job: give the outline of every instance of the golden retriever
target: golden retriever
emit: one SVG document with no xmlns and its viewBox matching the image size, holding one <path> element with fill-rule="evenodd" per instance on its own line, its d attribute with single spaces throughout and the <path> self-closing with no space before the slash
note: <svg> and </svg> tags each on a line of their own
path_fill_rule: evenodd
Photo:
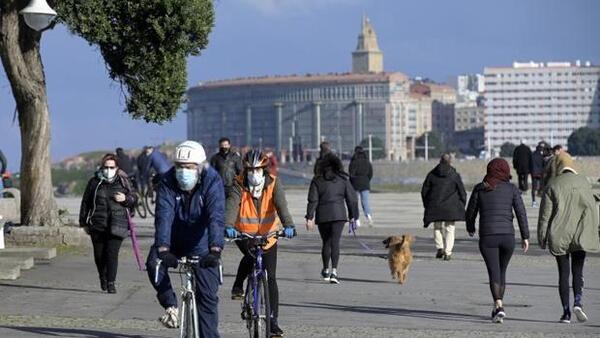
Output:
<svg viewBox="0 0 600 338">
<path fill-rule="evenodd" d="M 414 239 L 415 238 L 411 235 L 404 234 L 400 236 L 391 236 L 383 241 L 385 248 L 389 248 L 388 259 L 390 269 L 392 277 L 398 281 L 398 283 L 403 284 L 406 280 L 408 271 L 412 262 L 412 254 L 410 246 Z"/>
</svg>

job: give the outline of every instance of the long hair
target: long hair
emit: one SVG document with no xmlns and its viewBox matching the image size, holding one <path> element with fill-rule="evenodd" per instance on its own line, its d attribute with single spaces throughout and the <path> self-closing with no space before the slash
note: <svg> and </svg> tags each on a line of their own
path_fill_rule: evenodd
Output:
<svg viewBox="0 0 600 338">
<path fill-rule="evenodd" d="M 345 171 L 341 160 L 335 154 L 331 153 L 326 153 L 317 163 L 316 169 L 315 176 L 319 177 L 323 177 L 328 180 L 332 179 L 336 176 L 339 176 L 343 178 L 348 178 L 349 176 Z"/>
</svg>

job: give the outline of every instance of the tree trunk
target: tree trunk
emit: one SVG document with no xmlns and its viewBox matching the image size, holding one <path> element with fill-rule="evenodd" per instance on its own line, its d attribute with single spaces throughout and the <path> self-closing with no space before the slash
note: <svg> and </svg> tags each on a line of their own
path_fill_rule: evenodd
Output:
<svg viewBox="0 0 600 338">
<path fill-rule="evenodd" d="M 41 34 L 29 28 L 17 12 L 28 4 L 29 0 L 1 0 L 0 5 L 0 56 L 6 73 L 11 85 L 12 92 L 16 102 L 18 113 L 21 135 L 21 149 L 22 155 L 20 177 L 21 199 L 21 223 L 25 225 L 43 225 L 54 226 L 60 223 L 54 198 L 51 177 L 50 142 L 50 124 L 45 79 L 40 53 L 40 44 Z"/>
</svg>

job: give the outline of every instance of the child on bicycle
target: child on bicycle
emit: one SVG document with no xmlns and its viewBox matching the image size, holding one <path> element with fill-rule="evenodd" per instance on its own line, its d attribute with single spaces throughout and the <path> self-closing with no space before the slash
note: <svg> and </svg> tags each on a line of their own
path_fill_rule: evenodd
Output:
<svg viewBox="0 0 600 338">
<path fill-rule="evenodd" d="M 269 160 L 260 150 L 251 150 L 243 158 L 243 173 L 237 177 L 226 202 L 225 222 L 226 226 L 226 235 L 229 239 L 238 237 L 240 232 L 252 234 L 265 235 L 277 230 L 279 226 L 278 217 L 283 222 L 285 238 L 291 238 L 295 236 L 295 227 L 288 208 L 283 187 L 279 179 L 267 171 Z M 267 271 L 269 296 L 271 315 L 270 327 L 272 336 L 282 336 L 283 332 L 278 325 L 278 310 L 279 298 L 276 277 L 277 251 L 277 239 L 272 237 L 264 248 L 263 265 Z M 248 241 L 243 240 L 235 242 L 244 256 L 240 262 L 232 291 L 232 299 L 242 299 L 244 294 L 243 285 L 244 281 L 252 270 L 254 261 L 249 252 Z"/>
</svg>

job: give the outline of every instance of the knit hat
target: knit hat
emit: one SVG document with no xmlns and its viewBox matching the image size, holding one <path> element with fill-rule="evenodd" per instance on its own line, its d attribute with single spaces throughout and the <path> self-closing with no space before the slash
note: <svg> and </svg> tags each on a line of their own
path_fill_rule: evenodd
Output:
<svg viewBox="0 0 600 338">
<path fill-rule="evenodd" d="M 565 168 L 569 168 L 575 171 L 576 170 L 575 165 L 575 163 L 571 156 L 566 152 L 562 152 L 557 156 L 556 165 L 557 170 L 558 168 L 558 173 L 562 173 Z"/>
</svg>

